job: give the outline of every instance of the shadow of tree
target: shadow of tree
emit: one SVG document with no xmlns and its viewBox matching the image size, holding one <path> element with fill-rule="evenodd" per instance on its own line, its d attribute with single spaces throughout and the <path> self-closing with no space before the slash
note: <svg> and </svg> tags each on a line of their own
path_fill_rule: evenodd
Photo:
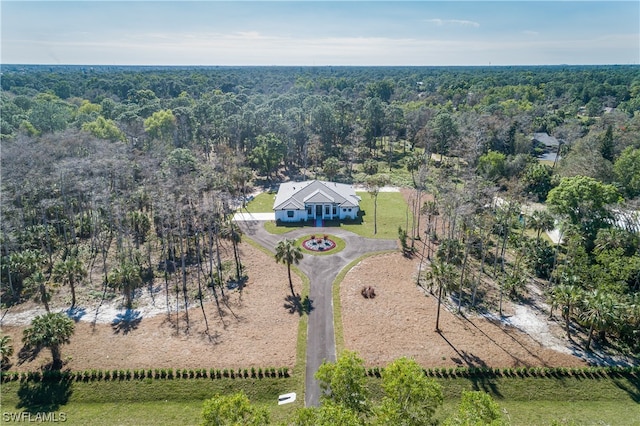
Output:
<svg viewBox="0 0 640 426">
<path fill-rule="evenodd" d="M 613 383 L 619 388 L 627 392 L 631 399 L 637 403 L 640 403 L 640 377 L 636 374 L 632 374 L 624 378 L 614 378 Z"/>
<path fill-rule="evenodd" d="M 18 361 L 17 365 L 20 365 L 26 362 L 30 362 L 34 360 L 38 355 L 42 349 L 42 347 L 34 347 L 26 345 L 19 350 L 18 355 Z"/>
<path fill-rule="evenodd" d="M 67 403 L 72 393 L 71 381 L 66 379 L 53 381 L 45 380 L 35 382 L 31 381 L 22 382 L 17 393 L 19 400 L 16 408 L 24 408 L 28 413 L 52 412 L 57 410 Z"/>
<path fill-rule="evenodd" d="M 240 281 L 233 278 L 229 278 L 226 283 L 226 286 L 228 290 L 232 290 L 237 289 L 241 291 L 242 291 L 248 280 L 248 275 L 244 275 L 240 277 Z"/>
<path fill-rule="evenodd" d="M 139 311 L 130 309 L 128 309 L 123 313 L 118 314 L 111 324 L 112 328 L 116 334 L 120 333 L 127 334 L 133 330 L 137 329 L 142 319 L 142 317 Z"/>
<path fill-rule="evenodd" d="M 475 376 L 475 375 L 469 378 L 472 384 L 472 389 L 475 391 L 483 391 L 490 394 L 494 397 L 499 398 L 504 398 L 498 387 L 497 383 L 484 375 Z M 443 333 L 439 333 L 440 335 L 445 341 L 456 353 L 461 358 L 452 358 L 452 360 L 458 364 L 464 363 L 469 367 L 488 367 L 485 361 L 474 354 L 464 351 L 460 351 L 445 337 Z"/>
<path fill-rule="evenodd" d="M 78 322 L 86 313 L 86 308 L 73 307 L 66 310 L 65 309 L 65 314 L 75 322 Z"/>
<path fill-rule="evenodd" d="M 314 308 L 313 305 L 313 301 L 307 296 L 302 300 L 299 294 L 295 297 L 291 296 L 293 295 L 288 295 L 285 299 L 284 307 L 288 310 L 290 314 L 297 313 L 301 316 L 304 314 L 308 315 Z"/>
</svg>

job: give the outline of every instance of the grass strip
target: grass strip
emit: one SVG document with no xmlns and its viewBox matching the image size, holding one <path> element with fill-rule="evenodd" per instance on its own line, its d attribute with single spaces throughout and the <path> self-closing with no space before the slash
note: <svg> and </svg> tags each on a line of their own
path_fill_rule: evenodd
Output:
<svg viewBox="0 0 640 426">
<path fill-rule="evenodd" d="M 513 426 L 522 425 L 548 425 L 552 424 L 565 425 L 640 425 L 640 378 L 637 374 L 624 377 L 605 377 L 595 378 L 573 377 L 556 378 L 552 377 L 466 378 L 433 378 L 442 386 L 445 402 L 436 414 L 436 418 L 441 421 L 456 410 L 463 390 L 483 391 L 489 393 L 503 410 Z M 373 401 L 379 401 L 382 397 L 382 380 L 378 378 L 368 377 L 367 382 Z"/>
<path fill-rule="evenodd" d="M 245 392 L 253 403 L 268 409 L 275 424 L 284 421 L 295 412 L 296 404 L 276 406 L 276 397 L 297 385 L 298 376 L 284 379 L 167 379 L 157 380 L 153 379 L 107 382 L 69 382 L 65 384 L 38 382 L 16 382 L 4 383 L 1 390 L 3 415 L 27 411 L 33 414 L 45 412 L 66 415 L 66 424 L 77 425 L 91 424 L 96 425 L 131 424 L 144 425 L 199 424 L 202 401 L 218 393 Z M 436 419 L 442 420 L 455 411 L 463 390 L 482 390 L 488 392 L 497 402 L 513 425 L 547 425 L 552 424 L 569 425 L 637 425 L 640 418 L 640 379 L 636 376 L 607 378 L 603 377 L 590 379 L 582 377 L 550 378 L 513 377 L 507 378 L 435 378 L 443 387 L 445 403 L 436 413 Z M 368 377 L 367 382 L 374 404 L 382 398 L 381 378 Z"/>
</svg>

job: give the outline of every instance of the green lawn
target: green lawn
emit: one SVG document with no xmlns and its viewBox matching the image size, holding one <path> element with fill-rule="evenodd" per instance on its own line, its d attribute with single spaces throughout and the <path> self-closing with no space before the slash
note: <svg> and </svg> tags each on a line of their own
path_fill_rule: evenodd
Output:
<svg viewBox="0 0 640 426">
<path fill-rule="evenodd" d="M 284 420 L 303 404 L 302 393 L 294 404 L 278 406 L 276 400 L 278 395 L 299 387 L 300 376 L 281 379 L 176 379 L 82 382 L 71 382 L 67 385 L 33 384 L 28 387 L 18 382 L 2 383 L 2 413 L 16 413 L 20 411 L 65 413 L 67 425 L 106 425 L 125 424 L 148 425 L 198 424 L 202 401 L 217 393 L 227 393 L 243 390 L 254 404 L 268 408 L 275 424 Z M 562 425 L 640 425 L 640 378 L 601 378 L 593 379 L 569 377 L 561 378 L 504 378 L 472 379 L 459 377 L 435 379 L 443 386 L 445 403 L 435 415 L 440 421 L 456 409 L 462 390 L 484 390 L 490 393 L 510 419 L 512 425 L 550 425 L 555 421 Z M 374 402 L 381 396 L 381 379 L 369 378 L 368 382 Z"/>
<path fill-rule="evenodd" d="M 218 393 L 229 393 L 242 390 L 247 394 L 252 402 L 268 408 L 273 420 L 281 420 L 289 416 L 298 407 L 303 405 L 302 395 L 295 403 L 282 406 L 277 405 L 278 395 L 296 390 L 299 386 L 299 377 L 277 379 L 174 379 L 117 381 L 83 382 L 72 382 L 67 385 L 44 383 L 31 384 L 28 389 L 24 384 L 16 382 L 2 383 L 2 412 L 29 411 L 33 413 L 53 411 L 66 414 L 66 424 L 76 425 L 108 425 L 121 424 L 150 425 L 198 424 L 203 401 Z"/>
<path fill-rule="evenodd" d="M 362 212 L 362 223 L 355 224 L 347 223 L 340 224 L 341 227 L 364 237 L 387 239 L 398 239 L 398 225 L 407 228 L 407 222 L 410 226 L 412 219 L 412 215 L 401 193 L 397 192 L 379 192 L 377 199 L 377 215 L 374 215 L 374 199 L 368 192 L 358 192 L 357 194 L 361 197 L 360 208 Z M 374 234 L 374 216 L 377 216 L 377 234 Z"/>
<path fill-rule="evenodd" d="M 263 192 L 257 195 L 253 200 L 248 203 L 247 202 L 246 211 L 253 213 L 266 213 L 273 212 L 273 209 L 276 193 Z"/>
<path fill-rule="evenodd" d="M 446 403 L 438 411 L 436 417 L 441 420 L 456 410 L 462 390 L 483 390 L 489 393 L 506 413 L 513 426 L 521 426 L 552 425 L 555 421 L 559 425 L 640 425 L 640 378 L 607 378 L 589 379 L 572 377 L 559 379 L 553 378 L 495 378 L 487 379 L 449 378 L 435 379 L 442 385 Z M 369 386 L 375 398 L 381 396 L 380 379 L 369 378 Z"/>
</svg>

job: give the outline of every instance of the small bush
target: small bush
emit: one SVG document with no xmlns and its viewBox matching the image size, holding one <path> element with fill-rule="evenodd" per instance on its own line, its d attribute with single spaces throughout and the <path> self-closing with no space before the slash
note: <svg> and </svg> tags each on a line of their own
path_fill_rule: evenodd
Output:
<svg viewBox="0 0 640 426">
<path fill-rule="evenodd" d="M 33 372 L 28 372 L 27 380 L 36 381 L 40 381 L 41 379 L 41 375 L 39 371 L 31 371 Z"/>
</svg>

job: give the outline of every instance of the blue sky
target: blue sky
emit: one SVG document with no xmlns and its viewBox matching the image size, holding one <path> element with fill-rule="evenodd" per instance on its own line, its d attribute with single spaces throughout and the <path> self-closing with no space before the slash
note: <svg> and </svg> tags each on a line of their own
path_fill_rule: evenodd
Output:
<svg viewBox="0 0 640 426">
<path fill-rule="evenodd" d="M 0 4 L 1 20 L 1 62 L 29 64 L 184 65 L 490 65 L 609 64 L 640 64 L 640 1 L 339 1 L 12 1 L 2 0 Z"/>
</svg>

